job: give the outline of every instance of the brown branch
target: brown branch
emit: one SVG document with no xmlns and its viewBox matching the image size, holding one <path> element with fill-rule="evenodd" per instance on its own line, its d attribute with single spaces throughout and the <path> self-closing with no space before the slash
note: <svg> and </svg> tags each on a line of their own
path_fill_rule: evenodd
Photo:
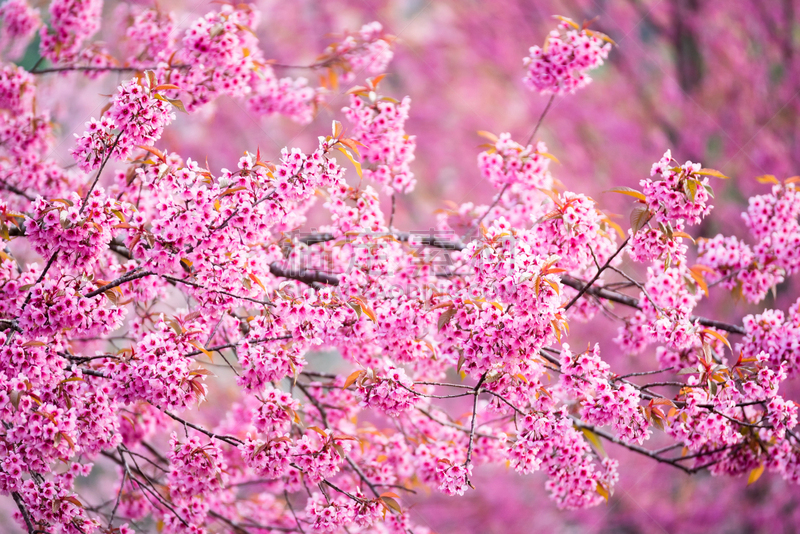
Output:
<svg viewBox="0 0 800 534">
<path fill-rule="evenodd" d="M 530 145 L 532 142 L 542 123 L 552 104 L 554 100 L 556 95 L 552 94 L 544 110 L 540 116 L 536 125 L 533 131 L 529 137 L 527 141 L 526 145 Z"/>
<path fill-rule="evenodd" d="M 35 68 L 28 72 L 35 75 L 62 72 L 119 72 L 123 73 L 130 72 L 130 73 L 143 72 L 149 70 L 155 70 L 159 68 L 158 66 L 138 67 L 107 67 L 85 66 L 77 66 L 73 65 L 71 66 L 53 67 L 42 69 Z M 175 65 L 168 68 L 172 70 L 185 69 L 190 67 L 190 65 Z"/>
<path fill-rule="evenodd" d="M 123 126 L 121 130 L 117 135 L 112 145 L 108 149 L 108 151 L 103 160 L 92 184 L 83 199 L 79 212 L 82 213 L 88 201 L 89 197 L 97 184 L 102 173 L 114 150 L 117 146 L 121 137 L 125 130 L 125 126 Z"/>
<path fill-rule="evenodd" d="M 148 276 L 157 274 L 151 271 L 141 271 L 141 267 L 137 267 L 132 271 L 112 281 L 107 284 L 88 293 L 83 297 L 90 298 L 99 295 L 109 290 L 117 287 L 125 283 Z"/>
<path fill-rule="evenodd" d="M 473 398 L 473 407 L 470 426 L 468 448 L 464 465 L 465 469 L 465 481 L 471 488 L 475 489 L 470 480 L 469 479 L 469 469 L 473 451 L 475 427 L 477 416 L 477 405 L 478 397 L 481 391 L 481 387 L 485 380 L 488 372 L 485 372 L 478 381 L 474 389 Z"/>
<path fill-rule="evenodd" d="M 207 430 L 201 426 L 192 423 L 185 420 L 174 414 L 155 405 L 153 405 L 163 413 L 174 420 L 178 421 L 182 424 L 200 432 L 212 439 L 218 440 L 238 448 L 239 445 L 243 443 L 243 441 L 233 436 L 223 435 L 219 435 Z"/>
<path fill-rule="evenodd" d="M 281 267 L 276 261 L 270 265 L 270 272 L 277 277 L 291 279 L 299 281 L 313 287 L 321 284 L 333 286 L 338 286 L 339 280 L 336 275 L 331 274 L 316 270 L 306 269 L 294 269 Z"/>
<path fill-rule="evenodd" d="M 613 255 L 609 257 L 605 264 L 600 268 L 592 279 L 580 289 L 578 293 L 564 308 L 565 311 L 574 305 L 586 291 L 588 291 L 593 284 L 602 274 L 605 269 L 609 267 L 612 261 L 624 250 L 630 239 L 628 236 L 620 245 Z"/>
<path fill-rule="evenodd" d="M 31 521 L 31 519 L 28 511 L 24 504 L 20 495 L 17 491 L 12 492 L 12 496 L 19 510 L 22 515 L 25 522 L 27 528 L 28 534 L 34 534 L 35 530 Z"/>
</svg>

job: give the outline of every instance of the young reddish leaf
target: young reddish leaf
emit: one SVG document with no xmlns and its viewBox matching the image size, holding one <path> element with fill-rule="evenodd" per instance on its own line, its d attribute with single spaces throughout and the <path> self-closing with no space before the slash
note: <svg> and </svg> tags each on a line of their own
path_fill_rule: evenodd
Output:
<svg viewBox="0 0 800 534">
<path fill-rule="evenodd" d="M 360 318 L 362 314 L 362 309 L 361 305 L 357 303 L 349 302 L 348 305 L 350 307 L 356 312 L 358 318 Z"/>
<path fill-rule="evenodd" d="M 731 345 L 728 340 L 724 336 L 717 332 L 710 329 L 706 328 L 702 330 L 702 333 L 710 335 L 716 338 L 722 342 L 732 351 Z"/>
<path fill-rule="evenodd" d="M 394 511 L 398 513 L 402 513 L 402 509 L 399 504 L 394 498 L 387 496 L 381 496 L 380 499 L 383 504 Z"/>
<path fill-rule="evenodd" d="M 316 432 L 327 439 L 328 435 L 324 430 L 317 426 L 309 426 L 308 429 L 313 431 Z"/>
<path fill-rule="evenodd" d="M 759 479 L 763 473 L 766 465 L 762 463 L 757 467 L 751 470 L 748 477 L 748 481 L 747 485 L 751 485 Z"/>
<path fill-rule="evenodd" d="M 596 488 L 596 492 L 602 496 L 606 502 L 607 504 L 610 496 L 608 491 L 601 482 L 597 482 Z"/>
<path fill-rule="evenodd" d="M 650 211 L 644 206 L 641 206 L 634 209 L 631 214 L 630 219 L 631 229 L 635 235 L 650 219 L 652 215 Z"/>
<path fill-rule="evenodd" d="M 557 157 L 549 153 L 545 152 L 538 152 L 537 150 L 536 154 L 551 160 L 558 164 L 560 164 L 560 162 Z"/>
<path fill-rule="evenodd" d="M 361 304 L 361 312 L 365 315 L 371 320 L 377 324 L 377 317 L 374 311 L 364 302 L 358 299 Z"/>
<path fill-rule="evenodd" d="M 642 193 L 634 189 L 627 187 L 616 187 L 606 191 L 607 192 L 619 193 L 630 196 L 642 201 L 646 201 L 646 196 Z"/>
<path fill-rule="evenodd" d="M 266 287 L 264 285 L 256 275 L 252 273 L 248 273 L 248 277 L 259 286 L 260 286 L 262 290 L 266 293 L 267 291 Z"/>
<path fill-rule="evenodd" d="M 541 188 L 539 188 L 540 191 L 546 195 L 551 198 L 558 208 L 560 209 L 564 206 L 563 205 L 557 193 L 553 191 L 547 189 Z"/>
<path fill-rule="evenodd" d="M 461 354 L 458 361 L 457 366 L 457 371 L 460 375 L 462 372 L 461 368 L 465 362 L 465 358 L 463 354 Z M 463 381 L 463 377 L 462 375 L 462 379 Z"/>
<path fill-rule="evenodd" d="M 652 399 L 651 404 L 656 405 L 668 405 L 674 407 L 676 407 L 675 406 L 674 402 L 668 399 L 664 398 L 660 398 L 656 399 Z"/>
<path fill-rule="evenodd" d="M 498 136 L 490 132 L 481 130 L 476 132 L 478 135 L 487 139 L 491 141 L 496 144 L 499 140 Z"/>
<path fill-rule="evenodd" d="M 378 85 L 387 75 L 388 74 L 384 73 L 373 77 L 368 80 L 370 84 L 373 89 L 377 87 Z"/>
<path fill-rule="evenodd" d="M 83 508 L 83 506 L 78 499 L 73 496 L 67 496 L 62 498 L 63 501 L 67 501 L 80 508 Z"/>
<path fill-rule="evenodd" d="M 778 179 L 773 175 L 761 175 L 756 177 L 756 180 L 760 183 L 765 183 L 778 184 L 780 183 Z"/>
<path fill-rule="evenodd" d="M 673 234 L 672 232 L 673 237 L 678 237 L 690 239 L 693 243 L 696 243 L 695 239 L 690 235 L 682 231 L 673 231 Z"/>
<path fill-rule="evenodd" d="M 584 435 L 594 446 L 599 453 L 604 457 L 608 456 L 607 455 L 604 450 L 602 443 L 599 438 L 594 432 L 587 428 L 583 427 L 582 426 L 581 430 Z"/>
<path fill-rule="evenodd" d="M 345 381 L 341 389 L 346 389 L 358 380 L 359 377 L 366 373 L 366 372 L 362 370 L 358 370 L 350 374 Z"/>
<path fill-rule="evenodd" d="M 695 268 L 699 266 L 693 266 L 688 270 L 691 276 L 697 284 L 703 291 L 707 298 L 709 294 L 708 286 L 702 273 L 702 269 Z M 703 267 L 702 265 L 698 267 Z"/>
<path fill-rule="evenodd" d="M 352 150 L 360 157 L 361 157 L 360 152 L 358 148 L 358 144 L 355 140 L 342 138 L 343 139 L 339 139 L 339 142 L 343 144 Z"/>
<path fill-rule="evenodd" d="M 625 234 L 620 225 L 612 221 L 607 217 L 603 219 L 603 221 L 614 229 L 617 233 L 620 238 L 624 240 L 625 238 Z"/>
<path fill-rule="evenodd" d="M 563 16 L 558 15 L 554 15 L 553 18 L 555 18 L 569 25 L 573 28 L 577 30 L 581 30 L 581 27 L 571 19 Z"/>
<path fill-rule="evenodd" d="M 201 352 L 206 355 L 209 359 L 213 361 L 213 356 L 211 352 L 206 349 L 199 343 L 194 341 L 190 341 L 189 343 L 196 348 Z"/>
<path fill-rule="evenodd" d="M 334 120 L 332 126 L 332 134 L 333 138 L 338 139 L 340 139 L 341 136 L 344 130 L 344 129 L 341 122 L 336 120 Z"/>
<path fill-rule="evenodd" d="M 342 152 L 350 161 L 354 166 L 360 179 L 362 176 L 362 171 L 361 164 L 355 160 L 351 154 L 343 147 L 337 145 L 335 148 Z"/>
<path fill-rule="evenodd" d="M 708 168 L 704 168 L 694 173 L 695 174 L 706 176 L 711 176 L 723 179 L 728 179 L 730 178 L 717 170 Z"/>
<path fill-rule="evenodd" d="M 188 113 L 185 108 L 184 105 L 181 100 L 177 99 L 166 99 L 167 101 L 182 112 L 184 113 Z"/>
</svg>

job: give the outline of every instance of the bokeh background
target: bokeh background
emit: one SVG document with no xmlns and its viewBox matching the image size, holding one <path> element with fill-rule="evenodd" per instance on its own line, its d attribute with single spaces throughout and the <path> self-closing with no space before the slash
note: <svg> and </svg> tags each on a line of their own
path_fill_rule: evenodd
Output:
<svg viewBox="0 0 800 534">
<path fill-rule="evenodd" d="M 548 100 L 524 89 L 522 60 L 531 45 L 542 44 L 558 13 L 578 21 L 595 19 L 591 27 L 609 35 L 617 44 L 604 67 L 592 73 L 595 82 L 576 94 L 556 98 L 538 134 L 561 163 L 550 168 L 566 189 L 589 194 L 625 228 L 630 207 L 629 198 L 603 192 L 616 185 L 636 186 L 667 148 L 679 162 L 690 158 L 733 178 L 716 188 L 715 210 L 699 229 L 700 236 L 737 233 L 743 228 L 740 215 L 748 196 L 768 191 L 754 177 L 771 173 L 780 179 L 800 173 L 799 117 L 800 97 L 800 0 L 261 0 L 255 3 L 264 15 L 257 31 L 266 55 L 286 64 L 307 65 L 339 34 L 375 20 L 396 37 L 395 56 L 382 83 L 383 93 L 399 98 L 410 94 L 413 109 L 405 130 L 417 137 L 416 159 L 412 166 L 419 184 L 413 194 L 399 198 L 396 225 L 407 230 L 428 230 L 446 201 L 489 203 L 496 192 L 482 179 L 475 163 L 482 141 L 475 131 L 510 132 L 517 140 L 526 140 Z M 792 533 L 800 530 L 800 487 L 766 475 L 749 487 L 745 479 L 717 479 L 705 474 L 689 476 L 607 444 L 607 451 L 621 461 L 620 482 L 608 505 L 581 512 L 557 511 L 544 493 L 544 476 L 518 476 L 506 470 L 479 469 L 474 491 L 459 499 L 420 493 L 413 498 L 413 519 L 439 533 L 695 533 Z M 179 118 L 158 145 L 218 168 L 234 166 L 242 151 L 260 148 L 266 159 L 277 159 L 282 146 L 315 147 L 317 135 L 325 135 L 347 101 L 343 87 L 329 94 L 314 123 L 302 126 L 281 118 L 257 119 L 235 100 L 222 99 L 206 111 Z M 121 77 L 109 74 L 93 81 L 71 74 L 40 79 L 40 101 L 53 109 L 62 141 L 56 148 L 66 167 L 73 162 L 67 151 L 86 120 L 98 114 Z M 632 358 L 618 353 L 604 323 L 574 332 L 570 343 L 600 341 L 612 367 L 634 370 L 654 364 L 651 351 Z M 113 52 L 131 5 L 106 1 L 101 39 Z M 719 292 L 699 311 L 736 321 L 757 309 Z M 180 27 L 218 6 L 206 0 L 162 1 L 162 8 L 177 10 Z M 785 308 L 799 296 L 791 280 L 780 287 L 777 302 L 771 297 L 760 306 Z M 30 67 L 38 59 L 34 42 L 21 62 Z M 316 72 L 290 68 L 285 75 L 315 77 Z"/>
</svg>

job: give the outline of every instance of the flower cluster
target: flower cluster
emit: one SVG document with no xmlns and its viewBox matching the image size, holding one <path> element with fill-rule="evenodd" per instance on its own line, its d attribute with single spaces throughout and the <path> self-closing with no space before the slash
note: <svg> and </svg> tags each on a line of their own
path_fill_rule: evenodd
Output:
<svg viewBox="0 0 800 534">
<path fill-rule="evenodd" d="M 585 73 L 602 65 L 611 48 L 611 44 L 603 34 L 580 27 L 569 19 L 562 18 L 559 28 L 550 32 L 543 47 L 535 46 L 531 47 L 523 62 L 528 71 L 523 81 L 528 88 L 543 94 L 562 94 L 571 93 L 589 84 L 592 79 Z"/>
<path fill-rule="evenodd" d="M 297 419 L 297 411 L 300 407 L 300 403 L 288 393 L 274 388 L 268 388 L 261 396 L 261 404 L 253 418 L 253 424 L 259 431 L 264 433 L 275 432 L 281 433 L 289 430 L 291 423 Z"/>
<path fill-rule="evenodd" d="M 72 61 L 79 53 L 85 42 L 99 30 L 103 4 L 102 0 L 53 0 L 50 5 L 50 24 L 41 28 L 40 35 L 41 39 L 40 52 L 42 56 L 54 62 L 62 61 L 67 62 Z"/>
<path fill-rule="evenodd" d="M 276 324 L 270 324 L 267 319 L 260 317 L 249 324 L 249 336 L 241 345 L 239 357 L 243 370 L 242 375 L 238 378 L 238 382 L 242 387 L 256 391 L 263 389 L 268 383 L 279 381 L 288 376 L 294 376 L 307 364 L 302 354 L 302 346 L 288 343 L 283 339 L 285 330 L 276 328 Z M 303 320 L 302 314 L 294 314 L 298 319 Z"/>
<path fill-rule="evenodd" d="M 403 369 L 389 367 L 372 379 L 362 380 L 359 385 L 359 391 L 363 399 L 362 404 L 366 407 L 376 407 L 388 415 L 395 417 L 414 406 L 418 399 L 416 395 L 408 390 L 412 389 L 413 383 Z"/>
<path fill-rule="evenodd" d="M 31 201 L 40 195 L 50 198 L 61 198 L 78 188 L 82 177 L 81 173 L 64 169 L 58 160 L 49 158 L 54 138 L 49 112 L 35 105 L 36 88 L 33 76 L 20 67 L 4 63 L 0 68 L 0 180 L 12 189 L 25 193 L 10 196 L 5 200 L 6 206 L 26 212 Z"/>
<path fill-rule="evenodd" d="M 766 362 L 772 369 L 784 368 L 790 377 L 796 376 L 800 371 L 800 310 L 798 301 L 790 308 L 788 317 L 780 310 L 764 310 L 760 313 L 748 315 L 743 318 L 743 323 L 746 333 L 742 343 L 736 346 L 737 351 L 740 351 L 743 358 L 750 359 L 756 358 L 762 353 L 767 355 Z"/>
<path fill-rule="evenodd" d="M 2 23 L 3 33 L 0 37 L 0 50 L 7 49 L 10 45 L 9 56 L 16 57 L 23 51 L 29 40 L 41 23 L 39 10 L 31 7 L 23 0 L 8 0 L 0 6 L 0 19 Z"/>
<path fill-rule="evenodd" d="M 482 175 L 486 179 L 495 187 L 500 188 L 507 185 L 518 184 L 527 188 L 539 188 L 550 189 L 552 185 L 552 178 L 548 170 L 550 161 L 546 145 L 540 141 L 536 146 L 530 145 L 524 147 L 511 139 L 511 134 L 502 132 L 499 137 L 491 136 L 494 142 L 492 146 L 478 155 L 478 165 Z"/>
<path fill-rule="evenodd" d="M 207 387 L 203 380 L 208 372 L 202 369 L 190 369 L 192 359 L 185 355 L 195 349 L 194 341 L 202 331 L 196 329 L 186 330 L 172 318 L 169 323 L 162 321 L 155 325 L 155 330 L 146 334 L 136 346 L 121 352 L 118 358 L 106 360 L 104 367 L 113 383 L 115 395 L 123 402 L 130 403 L 143 400 L 166 409 L 175 407 L 182 408 L 204 399 L 207 394 Z"/>
<path fill-rule="evenodd" d="M 364 176 L 384 185 L 387 192 L 392 190 L 409 194 L 417 184 L 409 165 L 414 159 L 416 143 L 415 137 L 405 134 L 405 125 L 410 107 L 410 98 L 406 97 L 400 102 L 375 93 L 377 82 L 370 81 L 368 87 L 358 87 L 351 90 L 350 105 L 342 110 L 348 120 L 353 126 L 351 138 L 364 146 Z"/>
<path fill-rule="evenodd" d="M 176 118 L 172 104 L 158 93 L 165 89 L 157 85 L 154 76 L 133 79 L 120 85 L 106 116 L 102 117 L 99 121 L 93 118 L 86 123 L 87 129 L 82 136 L 77 136 L 76 148 L 72 149 L 73 157 L 81 169 L 88 172 L 99 167 L 110 157 L 120 160 L 125 159 L 137 145 L 152 146 L 159 140 L 164 128 Z"/>
<path fill-rule="evenodd" d="M 203 17 L 195 20 L 185 34 L 182 40 L 183 46 L 177 60 L 195 66 L 184 76 L 180 71 L 176 72 L 173 81 L 187 91 L 192 87 L 192 92 L 197 94 L 196 98 L 203 100 L 208 98 L 203 92 L 218 92 L 234 96 L 242 96 L 250 92 L 249 84 L 254 58 L 244 50 L 256 40 L 251 33 L 257 24 L 259 17 L 258 12 L 248 6 L 238 10 L 230 5 L 223 5 L 219 12 L 210 12 Z M 210 77 L 210 82 L 204 81 Z M 253 47 L 254 52 L 258 49 Z"/>
<path fill-rule="evenodd" d="M 713 450 L 711 472 L 719 474 L 741 475 L 755 469 L 766 460 L 771 470 L 779 473 L 789 480 L 797 477 L 794 454 L 783 445 L 775 445 L 786 437 L 786 430 L 796 427 L 798 420 L 797 404 L 778 395 L 781 383 L 787 378 L 782 366 L 775 371 L 766 365 L 770 356 L 764 351 L 751 358 L 740 358 L 733 368 L 719 366 L 712 367 L 703 362 L 695 369 L 687 369 L 697 373 L 689 378 L 679 400 L 683 402 L 666 430 L 670 435 L 683 442 L 689 451 Z M 702 387 L 702 381 L 707 378 L 715 379 L 719 374 L 735 373 L 736 379 L 712 388 Z M 738 422 L 759 430 L 755 432 L 741 432 Z M 772 444 L 760 450 L 756 443 Z M 713 411 L 703 407 L 709 404 L 713 406 Z"/>
<path fill-rule="evenodd" d="M 259 116 L 275 114 L 284 115 L 301 124 L 307 124 L 312 121 L 322 94 L 313 87 L 308 85 L 308 80 L 302 77 L 294 78 L 286 77 L 278 78 L 268 64 L 263 70 L 262 76 L 255 76 L 252 81 L 252 93 L 247 102 L 247 106 L 250 111 Z"/>
<path fill-rule="evenodd" d="M 170 471 L 168 477 L 169 486 L 172 495 L 178 498 L 185 499 L 196 496 L 215 493 L 223 487 L 226 478 L 225 474 L 226 466 L 219 448 L 212 443 L 203 445 L 200 439 L 195 436 L 189 437 L 183 443 L 179 440 L 177 434 L 173 432 L 170 438 Z"/>
<path fill-rule="evenodd" d="M 664 269 L 660 266 L 648 267 L 646 283 L 640 297 L 643 305 L 642 309 L 633 314 L 619 330 L 619 334 L 615 341 L 628 353 L 637 353 L 644 349 L 646 345 L 657 340 L 667 345 L 670 349 L 680 351 L 691 347 L 698 342 L 699 326 L 692 321 L 691 314 L 701 297 L 701 292 L 693 283 L 693 279 L 685 263 L 681 265 Z"/>
<path fill-rule="evenodd" d="M 711 198 L 707 175 L 700 164 L 689 161 L 680 166 L 673 166 L 672 152 L 668 150 L 658 162 L 654 163 L 651 169 L 651 177 L 660 176 L 660 180 L 647 179 L 640 181 L 648 208 L 654 215 L 654 222 L 660 222 L 665 223 L 682 220 L 691 225 L 699 224 L 703 218 L 710 213 L 711 207 L 708 203 Z"/>
<path fill-rule="evenodd" d="M 641 398 L 638 390 L 628 384 L 616 384 L 610 380 L 610 366 L 600 358 L 598 345 L 583 353 L 574 355 L 570 352 L 569 345 L 563 344 L 560 385 L 569 396 L 580 400 L 582 418 L 586 423 L 599 426 L 612 425 L 620 439 L 640 443 L 649 437 L 648 423 L 645 419 L 640 402 Z"/>
<path fill-rule="evenodd" d="M 554 411 L 543 403 L 545 410 L 528 414 L 520 422 L 520 427 L 515 440 L 509 442 L 508 456 L 512 467 L 519 472 L 528 473 L 542 469 L 547 471 L 549 478 L 546 486 L 560 508 L 581 508 L 601 502 L 603 498 L 597 490 L 599 485 L 609 494 L 616 480 L 616 464 L 613 460 L 605 459 L 599 469 L 593 462 L 591 449 L 564 410 Z"/>
<path fill-rule="evenodd" d="M 392 37 L 384 34 L 382 25 L 377 20 L 362 26 L 359 31 L 352 34 L 347 34 L 343 40 L 329 45 L 323 54 L 318 59 L 317 63 L 341 71 L 340 81 L 344 83 L 350 82 L 358 75 L 363 73 L 378 74 L 384 71 L 393 57 L 390 41 Z"/>
<path fill-rule="evenodd" d="M 546 257 L 554 255 L 559 257 L 559 267 L 572 271 L 595 271 L 597 267 L 595 262 L 603 263 L 614 253 L 616 246 L 616 235 L 607 216 L 600 212 L 593 201 L 585 195 L 566 192 L 562 195 L 550 197 L 556 205 L 541 218 L 530 234 L 525 234 L 523 238 L 529 241 Z"/>
<path fill-rule="evenodd" d="M 748 209 L 742 216 L 757 244 L 752 248 L 757 263 L 765 266 L 774 265 L 782 270 L 788 275 L 798 272 L 800 268 L 800 221 L 800 193 L 795 182 L 786 181 L 787 183 L 774 185 L 770 194 L 755 196 L 749 199 Z"/>
<path fill-rule="evenodd" d="M 27 304 L 21 312 L 19 318 L 19 326 L 31 337 L 44 336 L 53 336 L 67 332 L 71 335 L 101 335 L 119 328 L 126 314 L 126 309 L 122 307 L 105 307 L 108 297 L 101 295 L 86 299 L 83 294 L 88 293 L 94 287 L 89 281 L 72 278 L 61 274 L 57 275 L 48 273 L 41 282 L 30 289 L 30 297 Z"/>
<path fill-rule="evenodd" d="M 156 8 L 149 8 L 140 11 L 134 15 L 133 20 L 126 30 L 126 35 L 131 51 L 131 56 L 135 58 L 136 64 L 144 66 L 151 65 L 161 61 L 167 61 L 175 46 L 177 35 L 175 16 L 172 12 L 163 13 Z"/>
<path fill-rule="evenodd" d="M 296 441 L 290 456 L 301 470 L 309 483 L 316 484 L 338 472 L 344 456 L 351 447 L 350 443 L 332 435 L 328 432 L 318 431 L 312 431 L 305 434 Z"/>
<path fill-rule="evenodd" d="M 683 238 L 688 236 L 683 231 L 686 224 L 693 225 L 699 224 L 711 211 L 710 198 L 714 195 L 708 182 L 708 175 L 725 178 L 720 172 L 709 169 L 702 169 L 700 164 L 689 161 L 679 167 L 672 159 L 671 152 L 667 151 L 661 159 L 652 166 L 651 177 L 659 176 L 661 180 L 645 179 L 640 181 L 643 193 L 631 192 L 644 202 L 647 207 L 637 208 L 632 217 L 633 227 L 630 231 L 632 238 L 629 253 L 635 261 L 645 262 L 666 257 L 669 262 L 674 260 L 679 261 L 685 257 L 686 248 L 682 243 Z"/>
<path fill-rule="evenodd" d="M 23 69 L 12 65 L 3 65 L 0 71 L 0 126 L 0 146 L 19 163 L 29 159 L 31 164 L 40 159 L 36 154 L 44 151 L 48 144 L 51 131 L 47 114 L 35 115 L 34 108 L 35 86 L 33 76 Z"/>
<path fill-rule="evenodd" d="M 504 219 L 499 219 L 487 231 L 484 242 L 471 244 L 467 249 L 471 257 L 477 286 L 452 295 L 452 302 L 443 302 L 440 321 L 443 344 L 449 350 L 457 350 L 463 362 L 463 369 L 476 377 L 494 369 L 513 374 L 519 373 L 526 360 L 554 338 L 561 327 L 561 292 L 559 279 L 551 272 L 553 261 L 547 262 L 525 239 L 521 239 Z M 483 294 L 475 292 L 479 287 L 484 289 Z M 498 303 L 495 299 L 505 302 L 505 306 Z"/>
<path fill-rule="evenodd" d="M 91 264 L 105 250 L 112 238 L 113 227 L 129 212 L 127 207 L 106 196 L 101 188 L 96 188 L 89 196 L 84 208 L 81 198 L 75 193 L 68 199 L 61 199 L 51 202 L 40 197 L 32 204 L 33 216 L 26 221 L 26 231 L 34 248 L 42 257 L 57 252 L 56 261 L 63 266 L 74 264 Z"/>
<path fill-rule="evenodd" d="M 797 220 L 800 215 L 800 196 L 794 180 L 790 179 L 783 183 L 775 183 L 770 194 L 755 196 L 749 199 L 748 209 L 742 216 L 756 244 L 751 246 L 735 236 L 724 236 L 720 234 L 709 240 L 702 240 L 699 246 L 700 264 L 708 268 L 710 282 L 717 283 L 728 289 L 734 290 L 749 301 L 755 303 L 761 301 L 772 288 L 784 281 L 786 277 L 800 270 L 800 224 Z"/>
</svg>

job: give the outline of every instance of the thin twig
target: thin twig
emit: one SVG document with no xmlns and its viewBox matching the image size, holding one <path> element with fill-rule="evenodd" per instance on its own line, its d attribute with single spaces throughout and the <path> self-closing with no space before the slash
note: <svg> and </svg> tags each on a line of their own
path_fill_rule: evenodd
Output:
<svg viewBox="0 0 800 534">
<path fill-rule="evenodd" d="M 555 98 L 555 94 L 552 94 L 544 110 L 540 116 L 538 121 L 533 131 L 526 142 L 526 146 L 531 144 L 542 123 L 552 104 Z"/>
<path fill-rule="evenodd" d="M 615 252 L 598 271 L 595 275 L 587 284 L 582 287 L 578 293 L 564 308 L 565 311 L 572 307 L 602 274 L 605 269 L 608 268 L 612 261 L 624 250 L 630 239 L 628 236 L 622 243 Z"/>
<path fill-rule="evenodd" d="M 474 389 L 473 400 L 473 407 L 470 427 L 468 447 L 464 466 L 466 471 L 465 478 L 466 483 L 472 488 L 474 489 L 474 487 L 469 479 L 469 472 L 473 449 L 475 427 L 477 416 L 477 403 L 479 394 L 481 390 L 481 387 L 485 379 L 488 372 L 485 372 L 478 381 Z"/>
</svg>

